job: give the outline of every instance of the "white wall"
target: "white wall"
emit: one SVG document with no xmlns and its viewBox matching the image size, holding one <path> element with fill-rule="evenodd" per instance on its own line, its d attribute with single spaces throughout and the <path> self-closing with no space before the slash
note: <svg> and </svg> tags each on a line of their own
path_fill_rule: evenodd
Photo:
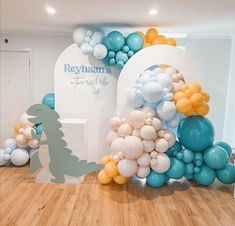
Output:
<svg viewBox="0 0 235 226">
<path fill-rule="evenodd" d="M 68 46 L 72 43 L 72 37 L 63 35 L 29 35 L 7 34 L 1 34 L 0 41 L 1 45 L 0 49 L 14 50 L 18 50 L 28 48 L 32 49 L 33 67 L 34 71 L 33 73 L 34 79 L 34 100 L 33 102 L 37 103 L 41 102 L 42 97 L 49 92 L 53 92 L 54 87 L 53 86 L 54 66 L 57 59 L 60 53 Z M 8 40 L 8 44 L 5 44 L 4 40 L 7 38 Z"/>
</svg>

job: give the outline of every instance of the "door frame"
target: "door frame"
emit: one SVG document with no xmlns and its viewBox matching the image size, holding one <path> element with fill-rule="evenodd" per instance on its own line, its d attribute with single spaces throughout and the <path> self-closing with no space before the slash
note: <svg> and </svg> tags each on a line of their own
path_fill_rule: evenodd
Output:
<svg viewBox="0 0 235 226">
<path fill-rule="evenodd" d="M 28 53 L 29 59 L 29 72 L 30 88 L 29 93 L 30 91 L 30 96 L 29 101 L 30 99 L 30 105 L 31 105 L 35 102 L 34 87 L 34 70 L 33 53 L 32 48 L 25 48 L 21 49 L 0 49 L 0 52 L 17 52 Z M 2 109 L 4 102 L 3 104 L 0 98 L 0 109 Z M 2 84 L 2 76 L 0 76 L 0 88 Z M 3 118 L 1 111 L 0 112 L 0 120 L 4 119 Z M 0 127 L 0 131 L 2 130 Z M 1 61 L 1 56 L 0 59 Z M 27 110 L 26 108 L 25 110 Z"/>
</svg>

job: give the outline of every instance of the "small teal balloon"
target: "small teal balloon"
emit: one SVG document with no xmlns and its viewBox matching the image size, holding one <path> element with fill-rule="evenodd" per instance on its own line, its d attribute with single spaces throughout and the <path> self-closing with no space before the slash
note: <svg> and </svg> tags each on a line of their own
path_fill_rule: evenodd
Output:
<svg viewBox="0 0 235 226">
<path fill-rule="evenodd" d="M 36 129 L 36 134 L 39 135 L 41 135 L 43 130 L 43 124 L 39 124 L 38 126 L 37 124 L 35 131 Z"/>
<path fill-rule="evenodd" d="M 112 66 L 110 63 L 111 58 L 107 55 L 102 61 L 106 66 Z"/>
<path fill-rule="evenodd" d="M 193 151 L 192 151 L 188 149 L 184 149 L 183 152 L 183 162 L 188 163 L 192 162 L 194 158 L 194 155 Z"/>
<path fill-rule="evenodd" d="M 175 155 L 182 150 L 182 146 L 181 145 L 177 140 L 174 145 L 168 149 L 165 153 L 170 157 L 174 156 L 173 155 L 173 152 L 177 153 Z"/>
<path fill-rule="evenodd" d="M 197 166 L 195 166 L 193 170 L 195 174 L 196 173 L 199 173 L 201 170 L 201 168 Z"/>
<path fill-rule="evenodd" d="M 210 146 L 211 146 L 214 140 L 214 128 L 211 122 L 207 118 L 199 116 L 191 116 L 182 120 L 179 125 L 178 130 L 178 138 L 180 142 L 184 147 L 193 151 L 203 151 L 209 147 Z"/>
<path fill-rule="evenodd" d="M 228 154 L 225 149 L 219 146 L 210 146 L 204 153 L 204 161 L 207 165 L 209 167 L 213 169 L 222 169 L 227 163 L 229 158 Z"/>
<path fill-rule="evenodd" d="M 227 143 L 222 141 L 220 142 L 215 143 L 216 146 L 219 146 L 225 149 L 228 154 L 229 158 L 232 156 L 232 147 Z"/>
<path fill-rule="evenodd" d="M 191 173 L 192 174 L 189 173 L 185 173 L 184 177 L 188 180 L 192 180 L 193 178 L 193 174 Z"/>
<path fill-rule="evenodd" d="M 200 160 L 198 161 L 203 161 L 203 154 L 200 152 L 195 152 L 194 155 L 194 159 L 195 161 Z"/>
<path fill-rule="evenodd" d="M 185 172 L 185 164 L 181 161 L 173 157 L 170 157 L 170 160 L 171 164 L 169 169 L 166 173 L 167 176 L 173 179 L 179 179 L 183 177 Z"/>
<path fill-rule="evenodd" d="M 184 156 L 182 152 L 178 152 L 176 155 L 177 159 L 182 160 Z"/>
<path fill-rule="evenodd" d="M 129 48 L 128 46 L 124 46 L 122 49 L 122 50 L 124 53 L 128 53 L 130 49 Z"/>
<path fill-rule="evenodd" d="M 44 96 L 42 102 L 43 104 L 48 106 L 50 109 L 54 110 L 55 108 L 55 100 L 54 93 L 48 93 L 48 94 Z"/>
<path fill-rule="evenodd" d="M 231 184 L 235 183 L 235 165 L 231 164 L 232 163 L 227 163 L 225 167 L 221 169 L 217 170 L 216 171 L 216 176 L 219 181 L 225 184 Z"/>
<path fill-rule="evenodd" d="M 188 163 L 186 164 L 185 165 L 185 174 L 193 174 L 194 170 L 194 164 L 192 163 Z"/>
<path fill-rule="evenodd" d="M 131 49 L 127 54 L 129 58 L 133 56 L 134 54 L 134 53 Z"/>
<path fill-rule="evenodd" d="M 198 184 L 202 185 L 207 186 L 213 183 L 215 179 L 216 175 L 214 170 L 208 167 L 207 165 L 203 164 L 200 169 L 200 172 L 194 174 L 194 178 Z"/>
<path fill-rule="evenodd" d="M 117 64 L 117 65 L 121 70 L 124 66 L 126 64 L 122 61 L 118 61 Z"/>
<path fill-rule="evenodd" d="M 117 62 L 122 61 L 124 63 L 126 63 L 127 62 L 129 58 L 128 58 L 127 54 L 121 51 L 120 51 L 118 52 L 117 52 L 116 56 L 116 60 Z"/>
<path fill-rule="evenodd" d="M 155 171 L 151 170 L 150 174 L 147 176 L 146 181 L 151 187 L 158 188 L 165 184 L 165 183 L 168 179 L 168 178 L 164 173 L 160 174 L 162 173 L 156 173 Z"/>
<path fill-rule="evenodd" d="M 203 162 L 202 160 L 195 160 L 194 163 L 196 166 L 201 166 Z"/>
<path fill-rule="evenodd" d="M 112 66 L 116 64 L 116 62 L 115 58 L 111 58 L 109 62 L 111 66 Z"/>
<path fill-rule="evenodd" d="M 117 52 L 121 50 L 123 47 L 125 43 L 125 39 L 123 35 L 118 31 L 113 31 L 109 33 L 105 39 L 105 44 L 108 49 L 109 50 Z"/>
<path fill-rule="evenodd" d="M 126 40 L 126 43 L 131 50 L 135 52 L 136 52 L 143 48 L 144 41 L 142 37 L 138 34 L 137 33 L 133 33 L 129 35 L 128 36 Z"/>
<path fill-rule="evenodd" d="M 114 51 L 109 51 L 108 55 L 110 58 L 114 58 L 116 54 Z"/>
</svg>

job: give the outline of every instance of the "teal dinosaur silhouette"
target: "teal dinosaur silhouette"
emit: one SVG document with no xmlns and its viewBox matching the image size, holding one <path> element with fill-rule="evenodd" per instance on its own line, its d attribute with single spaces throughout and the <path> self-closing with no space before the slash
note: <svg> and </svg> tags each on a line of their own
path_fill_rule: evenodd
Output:
<svg viewBox="0 0 235 226">
<path fill-rule="evenodd" d="M 89 163 L 85 160 L 80 160 L 75 156 L 72 155 L 72 151 L 66 147 L 67 143 L 62 138 L 64 135 L 60 128 L 62 127 L 60 122 L 58 120 L 60 117 L 56 111 L 52 110 L 47 106 L 43 104 L 34 104 L 27 110 L 27 114 L 31 117 L 27 120 L 35 124 L 43 123 L 43 131 L 46 137 L 45 141 L 41 139 L 39 142 L 39 151 L 33 155 L 31 160 L 30 165 L 29 173 L 33 173 L 40 168 L 44 168 L 43 163 L 44 162 L 40 162 L 40 149 L 41 145 L 47 145 L 49 156 L 49 167 L 50 173 L 55 177 L 50 181 L 58 183 L 64 183 L 65 179 L 65 175 L 73 176 L 78 177 L 90 172 L 95 171 L 101 168 L 101 165 L 97 164 L 94 162 Z M 33 137 L 40 139 L 33 131 L 32 133 Z M 44 148 L 41 152 L 46 150 Z"/>
</svg>

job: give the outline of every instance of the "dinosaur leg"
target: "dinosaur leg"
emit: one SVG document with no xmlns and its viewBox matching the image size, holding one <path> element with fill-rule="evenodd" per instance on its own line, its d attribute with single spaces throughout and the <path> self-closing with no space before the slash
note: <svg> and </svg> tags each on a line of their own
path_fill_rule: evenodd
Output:
<svg viewBox="0 0 235 226">
<path fill-rule="evenodd" d="M 57 167 L 56 167 L 51 161 L 49 167 L 50 169 L 50 173 L 56 178 L 52 179 L 51 178 L 51 182 L 56 183 L 64 183 L 65 181 L 64 173 L 60 171 L 62 170 L 61 169 Z"/>
<path fill-rule="evenodd" d="M 30 174 L 34 173 L 37 169 L 42 168 L 42 166 L 39 159 L 39 153 L 37 152 L 35 153 L 34 153 L 30 161 L 30 169 L 29 167 L 28 171 Z"/>
</svg>

